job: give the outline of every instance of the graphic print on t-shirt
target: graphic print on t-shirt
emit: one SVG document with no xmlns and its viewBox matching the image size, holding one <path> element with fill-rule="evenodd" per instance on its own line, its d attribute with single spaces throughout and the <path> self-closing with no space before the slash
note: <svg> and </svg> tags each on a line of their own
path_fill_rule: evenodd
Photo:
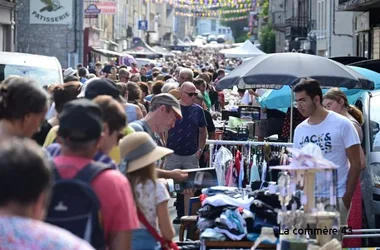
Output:
<svg viewBox="0 0 380 250">
<path fill-rule="evenodd" d="M 331 153 L 332 153 L 333 150 L 332 145 L 332 138 L 330 133 L 324 133 L 320 134 L 314 134 L 310 136 L 309 135 L 305 136 L 302 136 L 302 138 L 300 143 L 301 147 L 303 147 L 308 143 L 313 143 L 319 146 L 324 154 Z"/>
</svg>

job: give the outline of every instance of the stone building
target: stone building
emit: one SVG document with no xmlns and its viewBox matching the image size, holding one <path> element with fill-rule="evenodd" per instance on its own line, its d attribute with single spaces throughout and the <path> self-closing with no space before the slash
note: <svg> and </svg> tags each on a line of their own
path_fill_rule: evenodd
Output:
<svg viewBox="0 0 380 250">
<path fill-rule="evenodd" d="M 37 54 L 57 57 L 63 68 L 70 67 L 74 67 L 77 63 L 82 62 L 83 51 L 83 0 L 75 0 L 53 1 L 52 5 L 46 4 L 39 0 L 18 0 L 16 11 L 16 33 L 17 41 L 15 50 L 19 52 Z"/>
</svg>

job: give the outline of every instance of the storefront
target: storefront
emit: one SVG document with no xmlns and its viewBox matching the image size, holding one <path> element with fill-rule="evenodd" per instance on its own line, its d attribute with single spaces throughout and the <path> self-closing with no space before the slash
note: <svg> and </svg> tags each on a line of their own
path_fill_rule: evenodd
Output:
<svg viewBox="0 0 380 250">
<path fill-rule="evenodd" d="M 0 51 L 14 51 L 14 23 L 15 25 L 14 16 L 14 12 L 13 12 L 15 5 L 16 4 L 10 1 L 0 0 Z"/>
</svg>

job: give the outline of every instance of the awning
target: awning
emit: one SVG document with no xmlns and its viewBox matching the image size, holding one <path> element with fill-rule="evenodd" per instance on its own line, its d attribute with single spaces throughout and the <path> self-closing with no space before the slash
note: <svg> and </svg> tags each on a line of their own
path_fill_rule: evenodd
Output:
<svg viewBox="0 0 380 250">
<path fill-rule="evenodd" d="M 96 48 L 92 48 L 92 51 L 96 53 L 100 54 L 106 57 L 132 57 L 132 56 L 126 53 L 118 52 L 104 49 Z"/>
<path fill-rule="evenodd" d="M 380 0 L 340 0 L 337 9 L 339 11 L 367 11 L 372 8 L 380 7 Z"/>
</svg>

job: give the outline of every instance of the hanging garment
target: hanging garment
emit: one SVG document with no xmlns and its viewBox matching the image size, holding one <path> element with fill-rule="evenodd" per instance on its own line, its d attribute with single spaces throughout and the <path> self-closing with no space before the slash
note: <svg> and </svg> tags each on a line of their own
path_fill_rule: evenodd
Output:
<svg viewBox="0 0 380 250">
<path fill-rule="evenodd" d="M 240 163 L 240 169 L 239 173 L 238 186 L 239 188 L 243 188 L 244 176 L 244 170 L 245 172 L 244 167 L 245 159 L 243 156 Z"/>
<path fill-rule="evenodd" d="M 237 173 L 238 177 L 240 174 L 241 158 L 242 156 L 240 151 L 238 149 L 235 154 L 235 166 Z"/>
<path fill-rule="evenodd" d="M 261 180 L 260 179 L 260 177 L 257 164 L 257 156 L 255 153 L 253 156 L 252 165 L 250 173 L 250 183 L 257 181 Z"/>
<path fill-rule="evenodd" d="M 262 175 L 261 180 L 263 183 L 266 179 L 267 171 L 267 163 L 264 159 L 262 166 Z"/>
<path fill-rule="evenodd" d="M 226 184 L 225 181 L 225 177 L 227 170 L 229 166 L 229 161 L 230 163 L 233 159 L 233 156 L 231 152 L 227 148 L 222 146 L 217 152 L 215 156 L 215 159 L 213 165 L 217 173 L 218 185 L 223 186 L 227 185 Z"/>
</svg>

